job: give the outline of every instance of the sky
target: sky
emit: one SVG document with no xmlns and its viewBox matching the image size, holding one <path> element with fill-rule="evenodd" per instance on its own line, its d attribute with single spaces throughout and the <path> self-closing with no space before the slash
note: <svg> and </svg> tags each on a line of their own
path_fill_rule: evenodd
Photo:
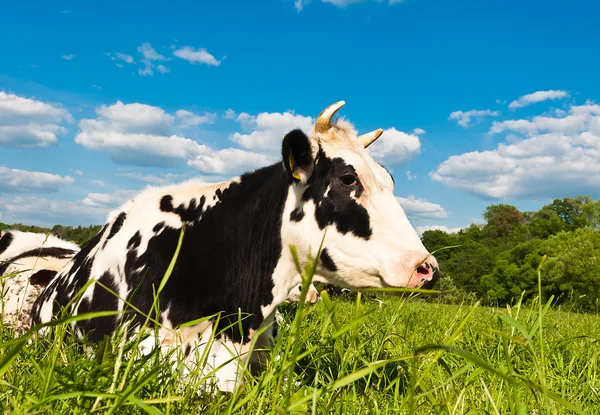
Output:
<svg viewBox="0 0 600 415">
<path fill-rule="evenodd" d="M 362 0 L 167 1 L 23 2 L 4 3 L 0 21 L 0 222 L 46 226 L 103 224 L 107 214 L 143 188 L 199 178 L 207 182 L 219 181 L 280 160 L 282 135 L 297 126 L 308 132 L 321 109 L 341 99 L 347 103 L 338 114 L 352 122 L 361 134 L 382 127 L 385 133 L 367 150 L 394 175 L 396 197 L 417 230 L 440 229 L 454 232 L 473 223 L 483 223 L 482 213 L 489 204 L 509 203 L 524 211 L 536 210 L 553 199 L 584 194 L 600 199 L 600 28 L 597 24 L 600 3 L 589 1 Z"/>
</svg>

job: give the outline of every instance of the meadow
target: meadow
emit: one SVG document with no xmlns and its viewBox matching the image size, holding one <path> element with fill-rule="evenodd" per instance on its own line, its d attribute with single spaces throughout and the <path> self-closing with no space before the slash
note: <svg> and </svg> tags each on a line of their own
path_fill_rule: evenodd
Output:
<svg viewBox="0 0 600 415">
<path fill-rule="evenodd" d="M 550 299 L 540 303 L 537 297 L 526 306 L 519 303 L 503 308 L 483 307 L 477 302 L 454 305 L 440 304 L 437 294 L 413 293 L 392 295 L 347 294 L 331 299 L 325 292 L 318 304 L 291 303 L 282 305 L 278 339 L 273 344 L 269 361 L 260 376 L 247 375 L 244 389 L 232 394 L 199 392 L 199 377 L 193 377 L 182 387 L 181 376 L 158 354 L 136 359 L 126 358 L 128 352 L 135 353 L 135 340 L 125 343 L 118 338 L 93 346 L 94 353 L 86 355 L 67 327 L 68 316 L 56 324 L 52 340 L 45 340 L 29 332 L 19 337 L 2 326 L 0 334 L 0 405 L 3 414 L 85 414 L 89 413 L 212 414 L 541 414 L 600 413 L 598 358 L 600 333 L 600 320 L 597 314 L 580 314 L 553 306 Z"/>
</svg>

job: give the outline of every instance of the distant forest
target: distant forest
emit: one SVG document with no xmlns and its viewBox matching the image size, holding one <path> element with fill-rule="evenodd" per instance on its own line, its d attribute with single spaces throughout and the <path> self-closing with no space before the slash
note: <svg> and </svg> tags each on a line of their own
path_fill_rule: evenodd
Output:
<svg viewBox="0 0 600 415">
<path fill-rule="evenodd" d="M 429 251 L 434 252 L 443 275 L 435 288 L 450 291 L 438 298 L 442 301 L 451 303 L 480 299 L 484 305 L 499 306 L 514 303 L 523 296 L 525 303 L 537 294 L 537 270 L 545 254 L 548 258 L 541 268 L 542 290 L 545 299 L 555 295 L 555 303 L 566 304 L 578 311 L 600 311 L 600 201 L 587 196 L 557 199 L 535 212 L 522 212 L 512 205 L 498 204 L 488 206 L 483 214 L 485 223 L 481 225 L 473 224 L 457 233 L 450 234 L 439 230 L 431 230 L 423 232 L 422 241 Z M 102 226 L 75 227 L 56 225 L 50 229 L 20 224 L 9 225 L 0 223 L 0 230 L 7 229 L 47 233 L 51 232 L 60 237 L 81 245 L 90 239 L 100 230 Z"/>
<path fill-rule="evenodd" d="M 425 231 L 422 236 L 423 243 L 431 252 L 438 250 L 435 254 L 443 274 L 438 288 L 455 289 L 455 295 L 448 298 L 451 303 L 468 297 L 481 299 L 483 304 L 498 306 L 513 304 L 523 296 L 525 303 L 537 294 L 538 269 L 545 254 L 547 259 L 541 268 L 542 294 L 545 302 L 551 295 L 555 296 L 554 302 L 565 304 L 577 311 L 598 311 L 600 306 L 600 200 L 594 200 L 588 196 L 557 199 L 535 212 L 522 212 L 512 205 L 500 204 L 488 206 L 483 214 L 485 225 L 473 225 L 453 235 L 437 230 Z M 440 248 L 457 246 L 447 249 Z"/>
<path fill-rule="evenodd" d="M 63 239 L 74 242 L 80 246 L 89 240 L 99 232 L 102 227 L 101 225 L 84 227 L 80 226 L 76 227 L 56 225 L 51 228 L 46 228 L 42 227 L 19 224 L 8 225 L 0 222 L 0 230 L 13 229 L 28 232 L 32 232 L 48 234 L 50 232 Z"/>
</svg>

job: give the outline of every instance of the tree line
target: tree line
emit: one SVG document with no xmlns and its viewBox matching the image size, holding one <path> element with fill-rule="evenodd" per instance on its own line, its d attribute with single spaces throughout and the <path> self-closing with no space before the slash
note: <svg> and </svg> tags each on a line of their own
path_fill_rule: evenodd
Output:
<svg viewBox="0 0 600 415">
<path fill-rule="evenodd" d="M 101 225 L 96 225 L 84 227 L 80 226 L 76 227 L 69 226 L 55 225 L 51 228 L 40 227 L 36 226 L 20 224 L 20 223 L 10 225 L 0 222 L 0 231 L 11 229 L 27 232 L 33 232 L 46 234 L 51 233 L 61 238 L 75 243 L 81 246 L 96 235 L 102 227 Z"/>
<path fill-rule="evenodd" d="M 575 198 L 556 199 L 535 212 L 521 212 L 514 206 L 506 204 L 489 205 L 483 214 L 486 223 L 479 225 L 473 224 L 455 234 L 451 234 L 438 230 L 425 231 L 422 236 L 423 242 L 430 252 L 434 252 L 442 271 L 441 288 L 451 288 L 455 289 L 449 301 L 457 301 L 468 297 L 481 299 L 483 304 L 497 306 L 513 303 L 522 296 L 526 302 L 538 294 L 538 269 L 545 255 L 547 259 L 541 268 L 542 295 L 547 299 L 554 294 L 556 303 L 570 304 L 580 310 L 597 311 L 600 307 L 600 201 L 581 195 Z"/>
</svg>

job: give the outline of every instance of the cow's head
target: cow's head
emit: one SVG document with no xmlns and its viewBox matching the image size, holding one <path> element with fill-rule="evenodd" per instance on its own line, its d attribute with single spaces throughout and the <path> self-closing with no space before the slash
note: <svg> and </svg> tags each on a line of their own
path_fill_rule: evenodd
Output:
<svg viewBox="0 0 600 415">
<path fill-rule="evenodd" d="M 327 107 L 318 117 L 310 136 L 299 130 L 293 130 L 284 137 L 282 147 L 283 163 L 292 181 L 291 189 L 284 213 L 282 235 L 284 244 L 295 244 L 300 254 L 315 253 L 320 243 L 325 229 L 326 234 L 315 280 L 353 288 L 380 287 L 432 287 L 438 275 L 438 265 L 436 259 L 427 251 L 394 195 L 394 180 L 384 167 L 374 161 L 366 149 L 383 133 L 381 129 L 359 136 L 349 122 L 342 120 L 332 120 L 333 115 L 345 104 L 341 101 Z"/>
</svg>

